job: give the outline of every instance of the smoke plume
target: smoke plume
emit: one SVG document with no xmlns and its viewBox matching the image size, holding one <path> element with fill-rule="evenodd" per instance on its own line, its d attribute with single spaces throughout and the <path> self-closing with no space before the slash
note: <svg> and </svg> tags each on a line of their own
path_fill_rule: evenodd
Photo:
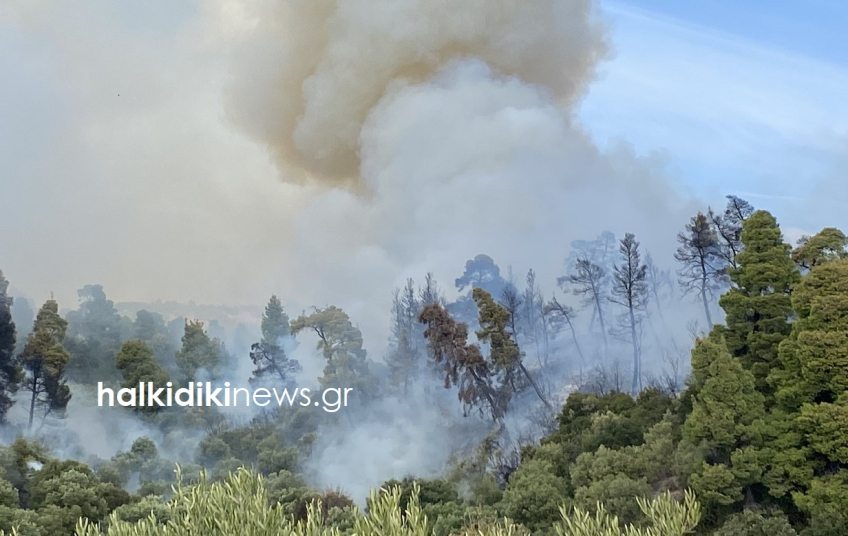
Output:
<svg viewBox="0 0 848 536">
<path fill-rule="evenodd" d="M 527 268 L 535 268 L 547 296 L 552 292 L 572 239 L 590 238 L 607 229 L 618 235 L 633 231 L 658 258 L 670 258 L 677 230 L 692 208 L 675 196 L 662 172 L 662 162 L 638 159 L 624 143 L 604 154 L 575 120 L 576 106 L 594 78 L 599 61 L 610 56 L 605 27 L 589 0 L 473 0 L 467 1 L 323 0 L 253 3 L 241 11 L 234 31 L 233 58 L 225 109 L 233 125 L 270 149 L 283 181 L 305 185 L 312 193 L 291 223 L 286 265 L 298 295 L 313 300 L 303 305 L 340 304 L 361 327 L 371 356 L 379 360 L 387 339 L 391 289 L 409 277 L 421 278 L 429 270 L 449 288 L 466 260 L 484 252 L 522 277 Z M 352 431 L 325 431 L 308 468 L 313 481 L 325 486 L 339 484 L 356 495 L 390 477 L 438 474 L 452 449 L 421 448 L 435 443 L 451 445 L 456 419 L 422 410 L 433 405 L 415 392 L 404 401 L 390 403 Z M 426 429 L 431 441 L 419 436 Z"/>
<path fill-rule="evenodd" d="M 657 163 L 638 160 L 625 145 L 603 155 L 573 118 L 575 107 L 594 76 L 598 61 L 610 55 L 604 25 L 597 17 L 595 4 L 589 0 L 412 1 L 255 2 L 243 11 L 235 43 L 226 110 L 233 124 L 267 146 L 276 158 L 283 181 L 344 188 L 317 189 L 292 223 L 287 263 L 299 292 L 320 305 L 331 302 L 342 305 L 362 327 L 370 350 L 380 349 L 387 334 L 385 321 L 392 285 L 432 270 L 442 280 L 450 283 L 466 260 L 483 251 L 521 274 L 532 266 L 550 290 L 571 240 L 604 230 L 637 232 L 649 247 L 667 253 L 681 219 L 671 213 L 686 208 L 671 192 Z"/>
<path fill-rule="evenodd" d="M 586 0 L 477 0 L 465 1 L 324 0 L 296 1 L 252 4 L 254 27 L 239 58 L 241 66 L 229 100 L 229 112 L 234 122 L 269 147 L 283 168 L 297 168 L 284 175 L 287 180 L 301 181 L 307 176 L 333 184 L 358 177 L 362 129 L 368 117 L 398 79 L 414 84 L 426 81 L 456 58 L 477 58 L 499 76 L 515 76 L 524 82 L 546 88 L 558 103 L 569 109 L 590 82 L 596 64 L 609 50 L 601 27 L 595 19 L 593 2 Z"/>
<path fill-rule="evenodd" d="M 44 162 L 13 183 L 45 194 L 19 215 L 31 233 L 0 238 L 19 254 L 7 275 L 40 292 L 61 291 L 71 306 L 76 287 L 99 281 L 118 301 L 168 299 L 263 303 L 272 292 L 278 294 L 292 317 L 311 306 L 338 305 L 360 326 L 370 356 L 379 361 L 386 347 L 393 287 L 431 271 L 448 291 L 467 260 L 483 252 L 521 276 L 532 267 L 548 299 L 573 239 L 592 239 L 602 231 L 633 232 L 655 258 L 670 264 L 676 233 L 696 208 L 677 197 L 666 178 L 662 160 L 638 158 L 625 143 L 602 152 L 575 118 L 576 109 L 595 76 L 599 62 L 611 56 L 605 27 L 592 0 L 221 0 L 201 4 L 205 12 L 172 32 L 121 34 L 106 1 L 83 5 L 27 10 L 26 22 L 40 22 L 73 104 L 58 143 L 43 146 Z M 454 392 L 425 395 L 415 391 L 404 402 L 385 401 L 359 429 L 322 436 L 308 470 L 320 485 L 339 484 L 357 493 L 390 477 L 437 474 L 450 456 L 450 441 L 469 437 L 455 432 L 458 417 L 425 412 L 431 399 L 457 404 Z M 108 426 L 79 427 L 82 442 L 109 437 L 122 421 L 112 420 Z M 232 132 L 244 133 L 272 156 L 281 185 L 270 179 L 264 156 Z M 96 452 L 104 456 L 149 431 L 134 425 L 130 434 Z M 319 370 L 322 357 L 305 349 L 304 369 Z M 97 32 L 80 30 L 89 19 L 98 23 Z M 225 69 L 218 65 L 222 51 L 228 55 Z M 223 110 L 229 129 L 216 121 Z"/>
</svg>

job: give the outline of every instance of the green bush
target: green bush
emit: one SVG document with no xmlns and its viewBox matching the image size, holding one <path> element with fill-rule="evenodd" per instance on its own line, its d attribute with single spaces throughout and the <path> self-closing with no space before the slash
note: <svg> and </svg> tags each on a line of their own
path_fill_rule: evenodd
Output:
<svg viewBox="0 0 848 536">
<path fill-rule="evenodd" d="M 345 534 L 368 536 L 435 536 L 434 526 L 419 501 L 420 487 L 414 485 L 405 510 L 401 508 L 402 490 L 398 485 L 390 490 L 372 491 L 369 501 L 369 514 L 365 515 L 353 506 L 333 507 L 327 515 L 320 502 L 309 503 L 306 519 L 295 521 L 279 504 L 270 506 L 263 476 L 242 468 L 222 482 L 211 482 L 203 472 L 197 485 L 182 487 L 180 470 L 172 499 L 166 503 L 159 503 L 152 496 L 120 507 L 102 524 L 79 519 L 76 529 L 76 536 L 317 536 L 341 536 Z M 569 513 L 565 507 L 560 508 L 561 519 L 552 527 L 559 536 L 681 536 L 695 528 L 700 516 L 700 509 L 692 494 L 688 494 L 683 504 L 678 503 L 668 493 L 651 501 L 639 499 L 638 504 L 648 522 L 647 528 L 619 527 L 618 521 L 599 504 L 594 515 L 579 509 Z M 457 536 L 523 536 L 529 534 L 528 530 L 506 518 L 495 518 L 490 511 L 476 516 L 463 515 L 466 521 Z M 0 536 L 33 534 L 30 520 L 21 519 L 21 531 L 0 532 Z M 60 525 L 66 523 L 65 516 L 60 516 Z M 43 527 L 60 531 L 61 526 Z"/>
</svg>

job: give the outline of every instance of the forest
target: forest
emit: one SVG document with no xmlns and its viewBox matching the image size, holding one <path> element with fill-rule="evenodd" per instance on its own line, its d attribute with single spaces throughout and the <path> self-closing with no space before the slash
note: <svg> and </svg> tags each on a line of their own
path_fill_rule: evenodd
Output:
<svg viewBox="0 0 848 536">
<path fill-rule="evenodd" d="M 680 230 L 675 256 L 659 266 L 633 234 L 602 233 L 597 239 L 573 242 L 554 294 L 546 294 L 530 269 L 520 284 L 485 254 L 474 256 L 454 283 L 459 297 L 451 302 L 431 275 L 396 290 L 389 316 L 393 332 L 385 356 L 369 357 L 354 318 L 332 305 L 290 316 L 279 297 L 269 298 L 255 341 L 226 344 L 220 324 L 139 309 L 134 318 L 119 314 L 99 284 L 80 289 L 78 308 L 62 313 L 53 298 L 34 311 L 8 293 L 9 282 L 0 272 L 0 406 L 4 443 L 0 448 L 0 531 L 25 536 L 292 534 L 521 534 L 569 536 L 710 534 L 720 536 L 834 536 L 848 533 L 848 323 L 848 238 L 835 227 L 787 244 L 775 216 L 733 195 L 723 210 L 699 212 Z M 114 435 L 140 429 L 130 446 L 107 457 L 93 454 L 93 440 L 75 428 L 74 413 L 91 404 L 96 381 L 118 388 L 153 383 L 235 379 L 245 369 L 251 386 L 354 387 L 355 405 L 333 414 L 300 407 L 258 408 L 245 415 L 207 407 L 94 408 L 84 418 L 112 422 Z M 394 418 L 416 432 L 402 437 L 380 463 L 389 468 L 418 442 L 430 443 L 435 462 L 424 474 L 403 466 L 364 495 L 352 493 L 335 472 L 360 463 L 356 450 L 329 450 L 338 463 L 328 470 L 319 452 L 338 438 L 397 436 Z"/>
</svg>

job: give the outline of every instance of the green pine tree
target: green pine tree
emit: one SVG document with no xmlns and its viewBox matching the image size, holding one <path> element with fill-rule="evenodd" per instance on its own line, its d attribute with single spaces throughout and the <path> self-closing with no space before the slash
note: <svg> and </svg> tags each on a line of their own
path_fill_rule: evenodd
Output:
<svg viewBox="0 0 848 536">
<path fill-rule="evenodd" d="M 792 253 L 793 260 L 803 269 L 810 270 L 823 263 L 834 260 L 848 257 L 848 238 L 841 230 L 834 228 L 826 228 L 810 238 L 806 236 L 799 241 L 798 246 Z"/>
<path fill-rule="evenodd" d="M 217 339 L 211 339 L 204 330 L 204 324 L 200 321 L 187 321 L 185 325 L 181 349 L 176 353 L 175 360 L 188 381 L 194 381 L 198 370 L 204 369 L 212 378 L 216 378 L 219 372 L 218 368 L 223 363 L 221 346 Z"/>
<path fill-rule="evenodd" d="M 116 357 L 116 365 L 123 378 L 121 388 L 138 388 L 140 383 L 152 382 L 155 388 L 164 387 L 169 380 L 169 375 L 157 362 L 151 350 L 143 341 L 135 339 L 127 341 L 123 344 L 120 351 Z M 156 405 L 139 407 L 140 411 L 153 413 L 162 408 Z"/>
<path fill-rule="evenodd" d="M 266 308 L 261 322 L 262 341 L 251 346 L 250 357 L 256 367 L 250 381 L 255 382 L 272 378 L 283 386 L 289 384 L 292 380 L 291 376 L 301 370 L 300 364 L 295 360 L 289 358 L 282 346 L 284 338 L 290 336 L 290 329 L 289 318 L 285 313 L 280 301 L 276 296 L 272 295 Z"/>
<path fill-rule="evenodd" d="M 65 346 L 72 356 L 66 370 L 70 380 L 94 385 L 98 381 L 118 380 L 121 376 L 115 368 L 114 357 L 120 348 L 124 326 L 124 321 L 115 308 L 113 302 L 109 300 L 101 285 L 87 285 L 78 291 L 80 303 L 78 310 L 67 313 L 68 326 Z"/>
<path fill-rule="evenodd" d="M 70 357 L 62 344 L 65 337 L 68 323 L 59 316 L 57 302 L 51 299 L 42 306 L 35 321 L 33 330 L 19 359 L 26 376 L 21 388 L 29 394 L 29 413 L 28 428 L 32 428 L 36 413 L 41 413 L 42 420 L 50 414 L 63 414 L 71 397 L 70 390 L 65 381 L 65 369 Z"/>
<path fill-rule="evenodd" d="M 339 307 L 331 306 L 323 309 L 316 309 L 312 314 L 299 316 L 291 325 L 291 335 L 297 335 L 305 330 L 314 332 L 318 338 L 317 348 L 322 354 L 326 361 L 322 376 L 319 380 L 322 388 L 351 388 L 359 400 L 363 401 L 371 399 L 376 395 L 377 379 L 370 370 L 360 330 L 352 324 L 347 314 Z"/>
<path fill-rule="evenodd" d="M 272 295 L 265 309 L 261 324 L 262 340 L 264 344 L 278 345 L 280 340 L 290 335 L 290 328 L 289 317 L 284 311 L 282 304 L 276 295 Z"/>
<path fill-rule="evenodd" d="M 532 387 L 539 398 L 549 409 L 553 408 L 523 363 L 524 354 L 516 343 L 514 335 L 509 328 L 511 314 L 505 307 L 497 303 L 491 295 L 481 288 L 475 288 L 471 294 L 479 309 L 479 324 L 481 329 L 475 333 L 480 342 L 489 345 L 490 354 L 489 359 L 494 371 L 504 371 L 506 378 L 506 383 L 512 385 L 519 371 Z"/>
<path fill-rule="evenodd" d="M 845 432 L 848 427 L 848 259 L 817 264 L 793 291 L 792 300 L 798 318 L 793 324 L 790 337 L 781 344 L 779 354 L 782 367 L 772 372 L 771 381 L 776 387 L 776 406 L 772 420 L 773 432 L 765 481 L 771 493 L 778 497 L 791 496 L 796 506 L 809 517 L 811 534 L 841 534 L 848 531 L 848 493 L 844 492 L 848 477 L 848 437 Z"/>
<path fill-rule="evenodd" d="M 793 310 L 790 295 L 791 289 L 800 279 L 800 274 L 790 256 L 791 247 L 784 242 L 778 223 L 772 215 L 765 211 L 757 211 L 744 222 L 741 237 L 744 248 L 737 256 L 738 267 L 727 270 L 733 284 L 732 288 L 720 298 L 719 303 L 726 313 L 726 329 L 721 329 L 732 355 L 741 359 L 746 368 L 752 372 L 756 380 L 758 389 L 770 399 L 774 391 L 767 380 L 772 368 L 778 366 L 778 345 L 790 334 L 790 320 Z"/>
<path fill-rule="evenodd" d="M 714 521 L 744 500 L 752 501 L 752 486 L 759 481 L 765 417 L 764 396 L 757 390 L 753 374 L 742 366 L 741 362 L 729 353 L 725 342 L 719 333 L 714 332 L 706 339 L 698 340 L 692 354 L 692 382 L 696 389 L 692 402 L 693 408 L 682 426 L 682 444 L 696 447 L 704 457 L 695 464 L 694 473 L 689 476 L 689 482 L 704 504 L 709 523 Z"/>
<path fill-rule="evenodd" d="M 0 269 L 0 423 L 5 423 L 6 415 L 14 403 L 11 396 L 17 392 L 19 384 L 22 379 L 22 372 L 20 366 L 15 362 L 16 327 L 11 315 L 12 298 L 7 296 L 8 283 Z"/>
</svg>

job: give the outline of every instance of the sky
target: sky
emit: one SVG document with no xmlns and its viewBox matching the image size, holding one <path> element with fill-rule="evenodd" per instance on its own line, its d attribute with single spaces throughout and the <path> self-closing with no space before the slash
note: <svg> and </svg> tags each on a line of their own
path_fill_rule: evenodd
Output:
<svg viewBox="0 0 848 536">
<path fill-rule="evenodd" d="M 285 273 L 272 268 L 284 264 L 289 216 L 300 210 L 306 192 L 276 180 L 278 173 L 266 149 L 228 123 L 220 97 L 228 75 L 224 66 L 229 41 L 238 38 L 238 2 L 155 1 L 123 4 L 94 0 L 78 10 L 73 2 L 11 1 L 0 7 L 0 220 L 0 265 L 15 288 L 40 302 L 53 290 L 64 302 L 75 303 L 77 287 L 99 281 L 116 301 L 171 299 L 212 303 L 260 300 L 287 282 Z M 848 227 L 842 208 L 848 201 L 845 170 L 848 163 L 848 107 L 843 104 L 848 81 L 848 4 L 838 1 L 784 2 L 758 0 L 744 3 L 707 1 L 635 0 L 601 3 L 603 15 L 611 24 L 612 57 L 600 65 L 598 78 L 588 89 L 576 115 L 601 148 L 623 141 L 638 154 L 657 161 L 680 193 L 717 205 L 731 192 L 775 213 L 789 238 L 830 225 Z M 196 259 L 216 259 L 239 270 L 204 267 Z M 234 24 L 206 24 L 211 18 Z"/>
<path fill-rule="evenodd" d="M 781 49 L 825 61 L 844 64 L 848 59 L 848 51 L 845 47 L 844 26 L 848 18 L 848 7 L 841 0 L 810 0 L 806 2 L 798 2 L 790 0 L 749 0 L 745 2 L 718 2 L 707 0 L 690 0 L 686 2 L 671 0 L 628 0 L 606 3 L 605 7 L 611 11 L 639 9 L 649 15 L 661 16 L 679 23 L 683 22 L 746 39 L 769 48 Z"/>
<path fill-rule="evenodd" d="M 848 107 L 844 106 L 844 88 L 848 86 L 848 40 L 843 29 L 848 25 L 848 4 L 836 1 L 787 2 L 729 2 L 649 0 L 604 3 L 604 10 L 612 22 L 616 56 L 601 68 L 601 79 L 592 87 L 581 109 L 581 116 L 600 144 L 620 136 L 631 143 L 644 155 L 656 150 L 665 156 L 681 190 L 690 191 L 702 197 L 715 198 L 724 193 L 736 193 L 776 213 L 785 224 L 812 232 L 825 225 L 840 225 L 838 202 L 821 211 L 822 195 L 846 200 L 845 172 L 848 161 Z"/>
</svg>

